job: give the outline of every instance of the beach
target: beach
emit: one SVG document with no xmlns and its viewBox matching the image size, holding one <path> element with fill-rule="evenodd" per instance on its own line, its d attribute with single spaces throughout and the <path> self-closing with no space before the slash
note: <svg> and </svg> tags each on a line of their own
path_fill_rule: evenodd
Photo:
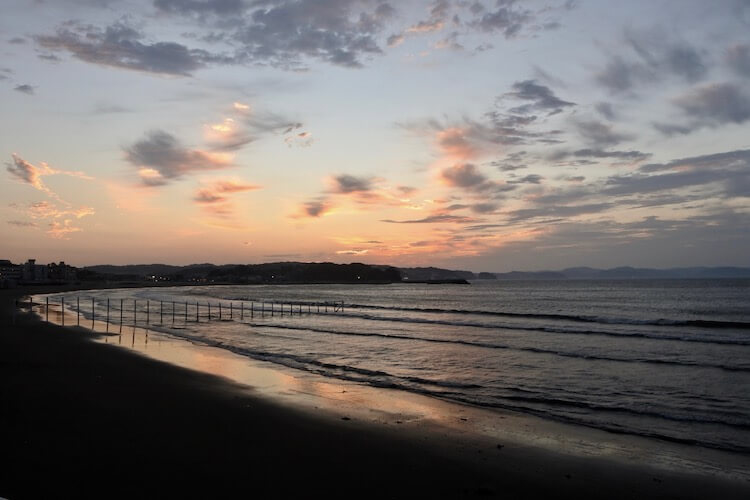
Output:
<svg viewBox="0 0 750 500">
<path fill-rule="evenodd" d="M 0 415 L 6 464 L 0 470 L 0 497 L 11 499 L 57 497 L 202 497 L 217 498 L 325 495 L 329 497 L 430 498 L 492 497 L 521 498 L 548 496 L 567 498 L 747 498 L 750 493 L 748 481 L 717 474 L 687 472 L 650 465 L 647 460 L 577 454 L 526 439 L 497 439 L 464 424 L 479 415 L 470 410 L 452 421 L 426 418 L 408 422 L 390 418 L 398 412 L 380 412 L 378 418 L 366 418 L 368 409 L 336 411 L 336 404 L 318 410 L 312 404 L 284 404 L 249 384 L 155 360 L 115 345 L 93 340 L 94 335 L 81 328 L 61 328 L 19 312 L 12 325 L 13 301 L 21 295 L 45 290 L 2 290 L 2 333 L 0 337 L 0 383 L 3 405 Z M 595 431 L 571 427 L 571 432 L 592 443 L 598 440 Z M 508 414 L 508 426 L 530 425 L 526 419 Z M 507 429 L 499 436 L 529 435 Z"/>
</svg>

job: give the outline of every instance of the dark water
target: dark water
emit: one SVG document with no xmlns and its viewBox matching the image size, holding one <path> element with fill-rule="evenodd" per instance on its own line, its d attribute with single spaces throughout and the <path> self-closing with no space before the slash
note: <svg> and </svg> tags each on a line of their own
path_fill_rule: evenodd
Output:
<svg viewBox="0 0 750 500">
<path fill-rule="evenodd" d="M 750 280 L 640 280 L 636 281 L 557 281 L 545 282 L 479 281 L 469 285 L 375 285 L 227 286 L 93 292 L 97 299 L 97 314 L 101 319 L 106 298 L 112 299 L 112 319 L 119 322 L 119 297 L 138 298 L 139 321 L 145 320 L 146 299 L 151 300 L 150 321 L 158 323 L 158 300 L 167 300 L 164 330 L 175 335 L 211 343 L 248 356 L 333 377 L 384 387 L 394 387 L 479 406 L 511 409 L 612 431 L 653 437 L 750 454 Z M 233 321 L 207 321 L 205 305 L 200 308 L 200 323 L 195 323 L 195 302 L 210 302 L 215 319 L 221 302 L 223 319 L 227 320 L 231 301 Z M 345 301 L 345 310 L 317 315 L 315 301 Z M 171 300 L 177 301 L 175 327 L 171 328 Z M 132 318 L 132 299 L 126 306 L 126 323 Z M 188 322 L 184 323 L 184 301 L 189 301 Z M 269 315 L 270 301 L 277 301 L 273 318 Z M 266 301 L 265 315 L 259 315 L 260 301 Z M 281 316 L 278 301 L 286 304 Z M 239 321 L 242 300 L 244 321 Z"/>
</svg>

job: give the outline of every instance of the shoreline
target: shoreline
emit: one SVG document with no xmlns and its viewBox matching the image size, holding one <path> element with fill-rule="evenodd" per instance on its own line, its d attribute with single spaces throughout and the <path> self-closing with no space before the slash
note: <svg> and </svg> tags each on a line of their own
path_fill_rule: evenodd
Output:
<svg viewBox="0 0 750 500">
<path fill-rule="evenodd" d="M 3 412 L 3 427 L 14 430 L 7 448 L 8 456 L 22 456 L 11 468 L 0 473 L 0 495 L 11 499 L 40 496 L 25 494 L 19 479 L 32 471 L 54 473 L 52 465 L 73 452 L 61 443 L 82 443 L 85 454 L 72 462 L 63 461 L 64 478 L 80 467 L 106 472 L 112 465 L 125 467 L 131 461 L 148 464 L 177 472 L 193 463 L 202 463 L 206 476 L 199 483 L 208 488 L 216 488 L 208 478 L 228 472 L 254 478 L 249 489 L 235 489 L 239 484 L 212 494 L 233 496 L 240 491 L 291 492 L 324 492 L 338 496 L 433 496 L 450 498 L 481 495 L 527 497 L 544 494 L 567 497 L 651 498 L 675 496 L 693 498 L 720 495 L 726 498 L 744 498 L 750 491 L 750 482 L 703 474 L 689 474 L 645 464 L 643 457 L 633 456 L 627 461 L 608 448 L 595 449 L 600 437 L 586 429 L 573 432 L 563 424 L 547 425 L 528 417 L 498 411 L 499 418 L 482 420 L 480 410 L 442 402 L 428 403 L 432 398 L 390 394 L 381 408 L 372 408 L 373 395 L 387 390 L 329 381 L 328 387 L 308 376 L 296 376 L 297 391 L 276 382 L 259 382 L 257 365 L 252 380 L 243 382 L 189 370 L 106 344 L 114 337 L 91 342 L 92 335 L 79 329 L 49 325 L 20 314 L 16 326 L 9 326 L 8 303 L 4 300 L 0 356 L 3 386 L 10 412 Z M 236 354 L 208 354 L 212 347 L 189 347 L 188 351 L 208 365 L 219 362 L 220 367 Z M 201 426 L 182 421 L 186 408 L 199 413 Z M 17 289 L 2 294 L 2 298 L 43 292 Z M 35 443 L 43 436 L 58 444 L 48 449 Z M 306 479 L 291 485 L 279 471 Z M 630 442 L 633 438 L 611 436 L 610 441 Z M 338 389 L 346 391 L 349 406 L 343 403 Z M 177 491 L 193 491 L 193 486 L 177 485 Z M 141 342 L 136 328 L 132 333 L 132 343 Z M 268 369 L 282 377 L 290 377 L 285 371 Z M 576 448 L 593 447 L 587 455 Z M 321 408 L 320 401 L 329 401 L 329 408 Z M 568 444 L 558 441 L 564 431 Z M 100 457 L 104 463 L 94 463 L 92 456 Z M 55 405 L 72 399 L 73 405 Z M 77 490 L 84 497 L 94 493 Z M 274 390 L 282 398 L 269 397 Z M 158 341 L 152 336 L 151 351 Z M 269 477 L 282 482 L 274 486 Z M 394 412 L 394 401 L 402 401 Z M 320 483 L 320 475 L 331 481 Z"/>
</svg>

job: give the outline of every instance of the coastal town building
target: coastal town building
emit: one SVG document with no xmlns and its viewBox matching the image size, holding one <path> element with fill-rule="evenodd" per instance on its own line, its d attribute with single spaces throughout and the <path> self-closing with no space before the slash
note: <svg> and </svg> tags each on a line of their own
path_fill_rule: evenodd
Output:
<svg viewBox="0 0 750 500">
<path fill-rule="evenodd" d="M 66 264 L 62 261 L 58 263 L 44 264 L 37 264 L 35 259 L 30 259 L 23 264 L 14 264 L 9 260 L 0 260 L 0 288 L 13 288 L 19 285 L 44 284 L 63 284 L 77 281 L 77 271 L 75 267 Z"/>
</svg>

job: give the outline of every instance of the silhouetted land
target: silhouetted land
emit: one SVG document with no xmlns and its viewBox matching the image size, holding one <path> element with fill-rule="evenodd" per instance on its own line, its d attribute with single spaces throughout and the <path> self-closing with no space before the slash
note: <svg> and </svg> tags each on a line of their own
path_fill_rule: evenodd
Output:
<svg viewBox="0 0 750 500">
<path fill-rule="evenodd" d="M 576 458 L 537 448 L 507 445 L 466 435 L 449 434 L 438 427 L 407 430 L 401 425 L 371 425 L 326 414 L 314 414 L 286 408 L 258 396 L 249 388 L 216 377 L 150 360 L 116 346 L 91 342 L 91 333 L 57 327 L 20 314 L 12 325 L 11 310 L 18 291 L 0 291 L 0 429 L 4 464 L 0 469 L 0 497 L 16 500 L 31 498 L 270 498 L 287 497 L 360 498 L 450 498 L 473 497 L 518 498 L 748 498 L 750 486 L 708 477 L 688 476 L 600 459 Z"/>
<path fill-rule="evenodd" d="M 401 268 L 385 265 L 284 262 L 249 265 L 216 265 L 207 263 L 184 266 L 175 266 L 163 264 L 129 265 L 120 266 L 108 265 L 89 266 L 78 271 L 80 281 L 124 281 L 141 282 L 145 280 L 156 282 L 191 283 L 286 284 L 315 283 L 393 283 L 397 282 L 416 283 L 464 283 L 470 280 L 499 279 L 512 280 L 620 279 L 699 279 L 750 278 L 750 268 L 732 267 L 699 267 L 664 269 L 656 269 L 625 267 L 602 269 L 579 267 L 555 271 L 536 271 L 530 272 L 516 271 L 505 273 L 475 272 L 431 267 Z"/>
</svg>

